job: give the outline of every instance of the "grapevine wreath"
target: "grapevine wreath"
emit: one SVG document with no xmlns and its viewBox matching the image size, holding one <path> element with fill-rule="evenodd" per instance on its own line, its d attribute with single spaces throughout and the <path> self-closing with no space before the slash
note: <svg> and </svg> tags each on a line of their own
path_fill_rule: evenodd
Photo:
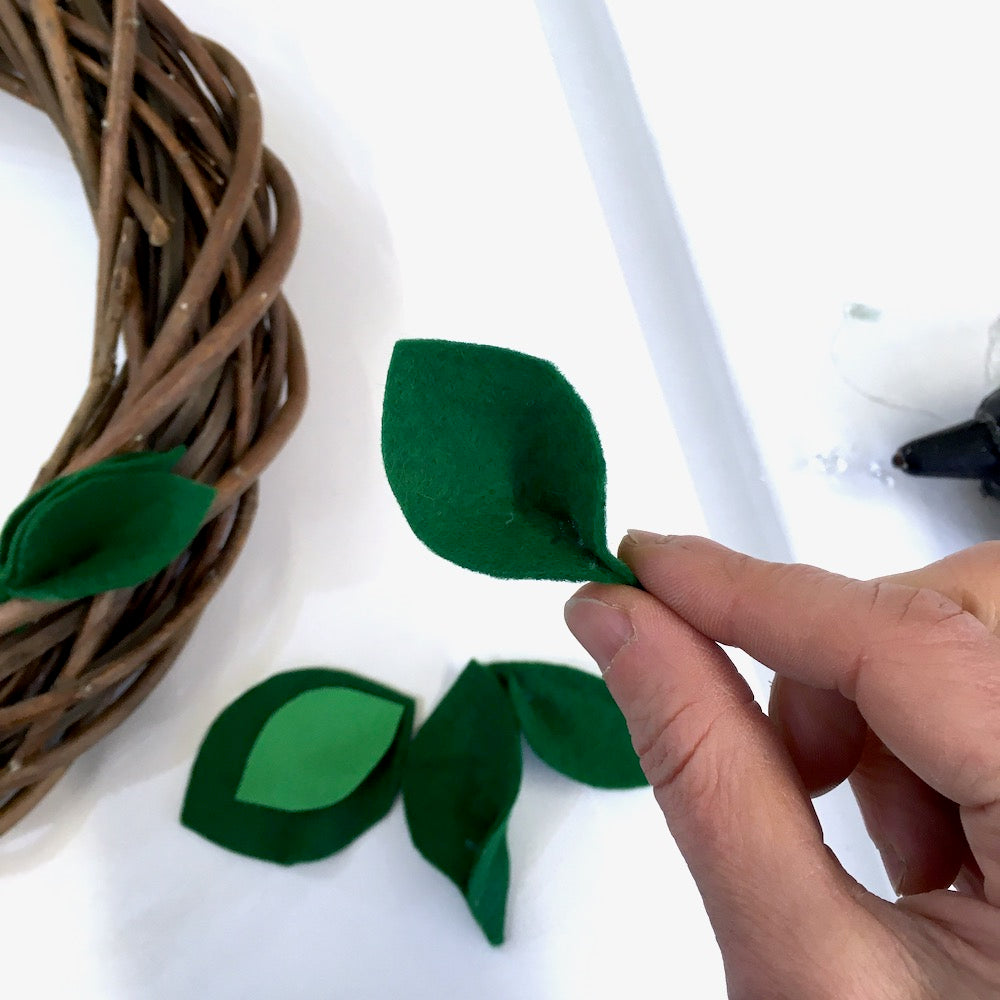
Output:
<svg viewBox="0 0 1000 1000">
<path fill-rule="evenodd" d="M 63 436 L 41 470 L 27 502 L 10 517 L 0 543 L 0 833 L 9 829 L 51 789 L 74 759 L 122 721 L 148 694 L 173 662 L 241 550 L 256 509 L 258 477 L 288 438 L 305 404 L 306 370 L 298 326 L 280 290 L 298 241 L 299 215 L 295 191 L 285 168 L 262 144 L 261 111 L 252 82 L 243 67 L 219 44 L 193 35 L 159 0 L 0 0 L 0 89 L 46 113 L 63 136 L 78 171 L 98 232 L 96 318 L 90 382 Z M 60 567 L 56 555 L 84 551 L 72 532 L 68 509 L 90 511 L 81 521 L 101 521 L 101 496 L 151 496 L 167 480 L 195 495 L 192 530 L 161 564 L 125 585 L 87 550 L 81 566 Z M 63 577 L 38 581 L 30 576 L 46 558 Z M 162 505 L 168 523 L 175 508 Z"/>
<path fill-rule="evenodd" d="M 195 37 L 157 0 L 0 0 L 0 88 L 48 113 L 70 148 L 95 218 L 99 241 L 95 335 L 90 382 L 68 428 L 25 499 L 0 526 L 0 834 L 10 828 L 46 794 L 76 757 L 127 716 L 172 664 L 241 549 L 256 506 L 258 476 L 291 433 L 305 402 L 306 374 L 298 328 L 280 292 L 300 227 L 295 193 L 285 169 L 262 144 L 260 110 L 250 78 L 234 58 L 216 43 Z M 252 687 L 218 716 L 197 752 L 181 813 L 183 825 L 224 848 L 286 866 L 330 857 L 379 822 L 402 796 L 412 842 L 419 852 L 457 886 L 490 944 L 503 942 L 510 871 L 506 829 L 522 780 L 522 735 L 539 759 L 569 778 L 598 788 L 629 789 L 646 784 L 623 720 L 600 678 L 560 664 L 470 662 L 412 740 L 415 699 L 342 669 L 308 668 L 280 673 Z M 605 546 L 605 462 L 590 413 L 556 367 L 541 359 L 501 349 L 439 341 L 400 341 L 387 377 L 381 437 L 387 478 L 415 534 L 434 551 L 463 567 L 505 578 L 637 581 Z"/>
</svg>

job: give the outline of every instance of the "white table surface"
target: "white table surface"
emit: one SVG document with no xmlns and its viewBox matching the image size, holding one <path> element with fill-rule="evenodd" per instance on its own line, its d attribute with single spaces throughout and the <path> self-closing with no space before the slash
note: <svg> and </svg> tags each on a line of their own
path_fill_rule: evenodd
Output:
<svg viewBox="0 0 1000 1000">
<path fill-rule="evenodd" d="M 589 665 L 560 619 L 572 585 L 498 582 L 460 570 L 426 552 L 408 531 L 382 475 L 378 444 L 382 380 L 393 342 L 403 336 L 484 341 L 552 358 L 589 404 L 606 448 L 611 539 L 630 526 L 710 533 L 763 555 L 798 557 L 862 576 L 904 568 L 996 532 L 997 511 L 965 486 L 906 482 L 879 471 L 902 439 L 968 413 L 985 389 L 982 358 L 1000 252 L 989 104 L 992 68 L 982 3 L 932 25 L 870 4 L 816 27 L 784 3 L 740 15 L 736 4 L 675 5 L 670 19 L 637 2 L 586 3 L 330 2 L 245 0 L 240 6 L 179 0 L 174 10 L 243 59 L 261 92 L 268 143 L 291 167 L 303 201 L 305 230 L 287 293 L 303 324 L 314 390 L 300 430 L 263 480 L 262 508 L 246 551 L 170 674 L 133 718 L 83 758 L 44 803 L 0 845 L 5 976 L 28 998 L 532 998 L 724 996 L 721 966 L 697 893 L 648 792 L 590 792 L 529 763 L 510 829 L 513 876 L 505 946 L 488 947 L 455 888 L 412 850 L 400 810 L 335 858 L 287 870 L 227 853 L 179 826 L 177 815 L 195 749 L 214 716 L 245 689 L 278 670 L 319 663 L 354 670 L 415 694 L 423 719 L 468 659 L 521 658 Z M 67 418 L 87 367 L 95 247 L 78 182 L 49 124 L 7 98 L 0 113 L 0 203 L 11 234 L 2 247 L 7 329 L 19 332 L 0 377 L 9 473 L 0 484 L 0 509 L 13 509 Z M 834 842 L 855 874 L 879 891 L 881 876 L 843 794 L 822 805 Z M 955 70 L 928 69 L 930 43 L 944 40 Z M 850 301 L 882 309 L 878 322 L 843 321 Z M 848 380 L 909 409 L 879 407 L 847 386 Z M 783 43 L 775 23 L 792 24 L 796 44 Z M 60 284 L 38 284 L 41 258 Z M 766 679 L 742 662 L 762 698 Z"/>
</svg>

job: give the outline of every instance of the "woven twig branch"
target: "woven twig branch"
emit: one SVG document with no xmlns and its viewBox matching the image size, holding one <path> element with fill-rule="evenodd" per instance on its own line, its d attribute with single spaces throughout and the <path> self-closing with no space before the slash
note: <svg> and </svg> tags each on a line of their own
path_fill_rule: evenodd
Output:
<svg viewBox="0 0 1000 1000">
<path fill-rule="evenodd" d="M 0 88 L 45 112 L 63 136 L 79 172 L 98 233 L 97 306 L 90 382 L 69 425 L 33 487 L 119 452 L 188 446 L 178 473 L 216 486 L 218 496 L 198 537 L 173 565 L 145 585 L 72 603 L 50 604 L 14 600 L 0 606 L 0 834 L 22 818 L 60 778 L 73 760 L 123 720 L 152 689 L 179 653 L 242 548 L 255 510 L 258 478 L 291 433 L 304 405 L 307 375 L 298 327 L 280 291 L 298 240 L 299 214 L 295 191 L 285 168 L 262 144 L 261 113 L 253 84 L 243 67 L 222 46 L 194 35 L 157 0 L 0 0 Z"/>
</svg>

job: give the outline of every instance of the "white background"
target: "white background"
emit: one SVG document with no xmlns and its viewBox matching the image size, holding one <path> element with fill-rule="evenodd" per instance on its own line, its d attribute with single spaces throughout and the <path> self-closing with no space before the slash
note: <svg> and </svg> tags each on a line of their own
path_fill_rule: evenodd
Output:
<svg viewBox="0 0 1000 1000">
<path fill-rule="evenodd" d="M 251 685 L 278 670 L 319 663 L 354 670 L 416 694 L 422 719 L 469 659 L 525 658 L 589 665 L 560 620 L 570 585 L 498 582 L 459 570 L 426 552 L 408 531 L 382 476 L 377 437 L 385 365 L 398 336 L 431 336 L 504 345 L 554 359 L 590 406 L 606 449 L 611 540 L 630 526 L 710 533 L 762 555 L 800 558 L 859 576 L 902 569 L 996 533 L 996 509 L 967 485 L 901 481 L 885 471 L 891 451 L 905 439 L 967 414 L 990 385 L 984 373 L 986 327 L 997 311 L 1000 252 L 989 6 L 959 3 L 932 21 L 900 3 L 844 5 L 821 22 L 792 3 L 652 5 L 624 0 L 403 3 L 395 0 L 223 4 L 184 0 L 173 7 L 192 27 L 223 42 L 247 64 L 262 96 L 268 143 L 290 166 L 302 196 L 306 229 L 287 293 L 303 324 L 314 388 L 304 424 L 263 481 L 262 508 L 246 552 L 172 672 L 133 718 L 86 757 L 0 848 L 5 975 L 28 997 L 411 998 L 722 997 L 721 965 L 695 889 L 648 793 L 589 792 L 529 763 L 510 829 L 513 878 L 505 946 L 484 943 L 457 891 L 410 847 L 401 810 L 335 858 L 288 870 L 228 854 L 180 827 L 176 819 L 197 743 L 218 711 Z M 0 409 L 7 431 L 0 509 L 13 509 L 66 421 L 87 370 L 95 247 L 78 182 L 50 124 L 6 97 L 0 102 L 2 261 L 8 362 L 0 371 Z M 854 873 L 880 892 L 886 885 L 843 794 L 821 804 L 830 839 Z M 851 301 L 881 309 L 878 321 L 844 320 Z M 678 225 L 683 224 L 705 292 L 704 301 Z M 767 684 L 748 668 L 762 698 Z"/>
</svg>

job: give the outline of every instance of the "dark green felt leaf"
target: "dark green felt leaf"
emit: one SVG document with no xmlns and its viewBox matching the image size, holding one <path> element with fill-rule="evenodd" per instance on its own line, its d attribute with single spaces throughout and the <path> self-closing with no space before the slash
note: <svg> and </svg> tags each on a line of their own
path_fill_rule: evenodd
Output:
<svg viewBox="0 0 1000 1000">
<path fill-rule="evenodd" d="M 300 694 L 281 707 L 265 724 L 251 750 L 236 796 L 240 801 L 288 811 L 302 811 L 327 807 L 340 801 L 356 789 L 384 756 L 394 741 L 404 709 L 403 704 L 351 688 L 339 687 L 321 687 Z"/>
<path fill-rule="evenodd" d="M 193 541 L 215 496 L 215 489 L 169 472 L 184 451 L 178 449 L 164 454 L 148 453 L 118 456 L 50 483 L 25 500 L 10 517 L 0 535 L 0 586 L 12 596 L 40 600 L 72 600 L 144 582 L 169 565 Z"/>
<path fill-rule="evenodd" d="M 464 670 L 416 736 L 408 754 L 403 783 L 403 797 L 410 834 L 419 852 L 458 886 L 490 943 L 501 944 L 510 872 L 505 827 L 519 789 L 521 777 L 521 750 L 516 718 L 497 676 L 474 661 Z"/>
<path fill-rule="evenodd" d="M 490 665 L 507 690 L 519 723 L 531 748 L 549 766 L 575 780 L 601 788 L 634 788 L 647 783 L 632 745 L 624 718 L 600 677 L 570 667 L 544 663 L 498 663 Z"/>
<path fill-rule="evenodd" d="M 404 760 L 412 731 L 413 701 L 403 694 L 347 672 L 322 668 L 310 668 L 277 674 L 246 692 L 219 715 L 206 735 L 192 769 L 181 817 L 183 824 L 208 839 L 235 852 L 286 865 L 322 859 L 342 849 L 385 816 L 399 792 Z M 351 793 L 332 805 L 307 810 L 289 811 L 241 801 L 236 797 L 251 751 L 269 720 L 286 705 L 303 694 L 329 688 L 356 691 L 402 707 L 392 743 L 379 762 Z"/>
<path fill-rule="evenodd" d="M 7 564 L 9 553 L 19 529 L 28 515 L 40 504 L 49 502 L 54 495 L 71 488 L 82 479 L 91 478 L 113 468 L 123 467 L 158 470 L 169 472 L 176 466 L 187 450 L 182 446 L 167 452 L 140 452 L 115 455 L 94 466 L 51 481 L 28 496 L 9 517 L 0 532 L 0 569 Z"/>
<path fill-rule="evenodd" d="M 388 374 L 383 409 L 382 436 L 383 459 L 389 483 L 414 533 L 434 552 L 464 567 L 499 577 L 636 583 L 630 569 L 607 550 L 605 518 L 606 468 L 598 436 L 586 406 L 558 370 L 545 360 L 501 348 L 434 340 L 403 340 L 396 344 Z"/>
<path fill-rule="evenodd" d="M 470 909 L 480 927 L 491 944 L 498 945 L 503 942 L 507 896 L 510 879 L 510 865 L 507 841 L 507 822 L 505 821 L 488 837 L 470 874 L 465 894 Z"/>
</svg>

